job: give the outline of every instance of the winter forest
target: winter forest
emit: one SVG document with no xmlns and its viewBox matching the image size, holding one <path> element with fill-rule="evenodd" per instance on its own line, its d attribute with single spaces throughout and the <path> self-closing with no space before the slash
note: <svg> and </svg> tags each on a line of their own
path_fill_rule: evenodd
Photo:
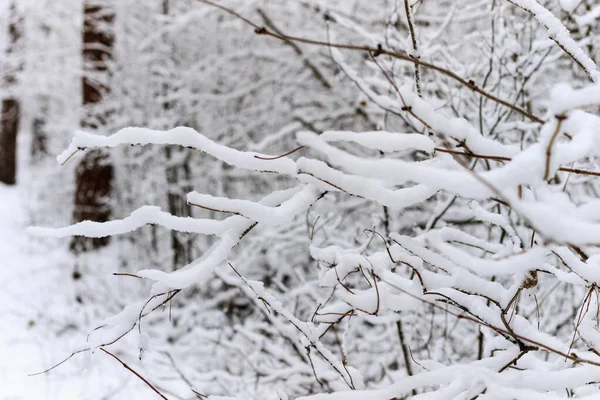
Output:
<svg viewBox="0 0 600 400">
<path fill-rule="evenodd" d="M 596 0 L 0 0 L 0 400 L 202 399 L 221 400 L 541 400 L 600 399 L 600 3 Z"/>
</svg>

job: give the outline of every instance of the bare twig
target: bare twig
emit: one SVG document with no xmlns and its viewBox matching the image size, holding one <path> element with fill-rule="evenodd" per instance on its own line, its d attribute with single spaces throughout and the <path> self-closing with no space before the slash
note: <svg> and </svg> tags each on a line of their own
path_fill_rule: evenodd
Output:
<svg viewBox="0 0 600 400">
<path fill-rule="evenodd" d="M 164 400 L 168 400 L 169 399 L 165 396 L 154 386 L 147 380 L 137 372 L 126 364 L 122 360 L 112 353 L 101 347 L 100 350 L 109 355 L 118 361 L 125 368 L 131 372 L 141 380 L 155 392 Z"/>
<path fill-rule="evenodd" d="M 306 146 L 300 146 L 296 148 L 281 155 L 272 157 L 264 157 L 255 155 L 254 157 L 258 159 L 265 160 L 274 160 L 282 158 L 294 153 L 304 148 Z"/>
<path fill-rule="evenodd" d="M 126 276 L 133 277 L 139 279 L 145 279 L 135 274 L 131 273 L 120 273 L 116 272 L 112 274 L 115 276 Z"/>
<path fill-rule="evenodd" d="M 398 335 L 399 340 L 403 355 L 406 371 L 408 376 L 413 376 L 413 372 L 412 365 L 410 361 L 410 355 L 408 346 L 406 344 L 402 325 L 402 321 L 399 319 L 396 324 Z M 412 395 L 415 396 L 418 394 L 414 388 L 412 391 Z"/>
</svg>

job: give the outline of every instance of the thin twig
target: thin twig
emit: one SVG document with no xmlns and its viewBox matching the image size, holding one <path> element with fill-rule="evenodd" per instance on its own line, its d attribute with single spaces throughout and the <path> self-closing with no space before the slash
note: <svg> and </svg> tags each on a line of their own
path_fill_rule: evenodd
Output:
<svg viewBox="0 0 600 400">
<path fill-rule="evenodd" d="M 408 0 L 404 0 L 405 12 L 406 14 L 408 27 L 414 53 L 413 58 L 418 60 L 420 58 L 418 55 L 419 50 L 418 47 L 418 42 L 414 26 L 414 20 L 412 10 L 412 6 L 410 6 Z M 415 86 L 418 97 L 422 97 L 421 81 L 419 65 L 418 63 L 414 63 L 414 70 Z"/>
<path fill-rule="evenodd" d="M 453 154 L 469 157 L 476 158 L 485 159 L 502 162 L 505 161 L 511 161 L 513 158 L 503 156 L 485 155 L 478 154 L 470 152 L 465 152 L 457 150 L 450 149 L 438 147 L 433 148 L 435 151 Z M 563 172 L 567 172 L 577 174 L 585 175 L 596 176 L 600 177 L 600 172 L 595 171 L 591 171 L 577 168 L 561 167 L 557 169 Z"/>
<path fill-rule="evenodd" d="M 191 391 L 199 397 L 204 398 L 208 398 L 208 396 L 201 393 L 196 390 L 191 386 L 193 386 L 191 382 L 185 375 L 177 365 L 174 359 L 171 354 L 167 351 L 163 351 L 163 352 L 168 358 L 173 367 L 178 374 L 181 378 L 189 387 Z"/>
<path fill-rule="evenodd" d="M 133 277 L 139 279 L 145 279 L 135 274 L 131 273 L 120 273 L 116 272 L 112 274 L 115 276 L 126 276 Z"/>
<path fill-rule="evenodd" d="M 272 157 L 266 157 L 255 155 L 254 157 L 258 159 L 265 160 L 274 160 L 279 159 L 294 153 L 304 148 L 305 147 L 304 145 L 296 148 L 281 155 Z"/>
<path fill-rule="evenodd" d="M 408 346 L 406 345 L 401 320 L 399 319 L 396 324 L 399 340 L 401 347 L 408 377 L 409 376 L 413 376 L 413 372 L 412 365 L 410 361 L 410 357 L 409 350 Z M 412 391 L 412 395 L 415 396 L 418 394 L 414 388 Z"/>
<path fill-rule="evenodd" d="M 112 353 L 108 351 L 102 347 L 100 347 L 100 350 L 116 359 L 122 366 L 134 374 L 155 392 L 164 400 L 168 400 L 169 399 L 165 396 L 155 387 L 147 380 L 137 372 Z"/>
</svg>

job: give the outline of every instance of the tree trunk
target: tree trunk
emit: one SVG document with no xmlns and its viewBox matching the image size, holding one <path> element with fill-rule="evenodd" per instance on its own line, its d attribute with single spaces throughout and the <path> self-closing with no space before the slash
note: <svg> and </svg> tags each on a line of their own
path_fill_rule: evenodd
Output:
<svg viewBox="0 0 600 400">
<path fill-rule="evenodd" d="M 2 100 L 2 104 L 0 118 L 0 182 L 10 185 L 16 184 L 17 160 L 17 135 L 19 126 L 20 110 L 20 104 L 18 99 L 13 95 L 11 95 Z M 16 74 L 22 67 L 20 64 L 12 64 L 13 60 L 11 56 L 15 51 L 22 34 L 21 30 L 22 22 L 17 13 L 15 3 L 11 3 L 9 17 L 9 34 L 5 60 L 6 64 L 3 80 L 4 87 L 13 90 L 17 83 Z"/>
<path fill-rule="evenodd" d="M 12 185 L 16 183 L 17 143 L 17 137 L 19 117 L 19 102 L 15 99 L 4 99 L 2 103 L 0 131 L 0 182 L 4 183 L 8 185 Z"/>
<path fill-rule="evenodd" d="M 191 187 L 189 186 L 190 172 L 188 157 L 183 157 L 182 163 L 173 163 L 172 158 L 174 156 L 181 159 L 181 154 L 185 149 L 169 146 L 165 148 L 165 152 L 168 165 L 166 172 L 167 183 L 168 187 L 168 205 L 169 213 L 174 215 L 186 217 L 191 216 L 191 206 L 187 203 L 186 194 L 191 191 Z M 193 257 L 192 250 L 192 241 L 191 234 L 178 232 L 171 230 L 172 266 L 174 270 L 179 268 L 191 262 Z"/>
<path fill-rule="evenodd" d="M 168 146 L 164 148 L 167 161 L 166 178 L 167 182 L 168 210 L 172 215 L 183 216 L 187 217 L 191 215 L 191 206 L 187 203 L 186 194 L 192 189 L 189 185 L 190 174 L 189 157 L 182 157 L 182 152 L 189 151 L 178 146 Z M 192 238 L 190 233 L 182 233 L 171 230 L 172 267 L 174 270 L 191 262 L 193 257 L 192 250 Z M 162 4 L 162 8 L 163 15 L 168 15 L 169 11 L 169 0 L 163 0 Z M 174 104 L 166 100 L 163 104 L 164 110 L 169 110 L 173 108 Z M 165 82 L 162 89 L 165 98 L 169 93 L 169 84 Z M 181 161 L 174 162 L 173 158 Z"/>
<path fill-rule="evenodd" d="M 48 146 L 47 123 L 50 100 L 48 95 L 43 94 L 37 96 L 35 114 L 32 123 L 32 137 L 30 153 L 33 164 L 37 164 L 45 158 L 48 153 Z"/>
<path fill-rule="evenodd" d="M 81 124 L 84 129 L 93 130 L 98 128 L 106 122 L 106 115 L 98 112 L 88 112 L 94 109 L 89 107 L 102 101 L 103 94 L 110 89 L 106 83 L 108 74 L 108 68 L 107 63 L 110 59 L 114 40 L 111 31 L 114 15 L 104 4 L 90 0 L 86 0 L 84 4 L 83 49 L 84 75 L 82 79 L 82 94 L 83 106 L 88 108 Z M 74 222 L 89 220 L 100 222 L 108 221 L 111 213 L 109 200 L 112 193 L 112 183 L 114 174 L 113 167 L 107 154 L 101 150 L 94 150 L 87 153 L 76 169 L 76 185 L 73 218 Z M 109 242 L 109 238 L 94 238 L 74 237 L 71 243 L 71 250 L 76 253 L 84 252 L 106 246 Z"/>
</svg>

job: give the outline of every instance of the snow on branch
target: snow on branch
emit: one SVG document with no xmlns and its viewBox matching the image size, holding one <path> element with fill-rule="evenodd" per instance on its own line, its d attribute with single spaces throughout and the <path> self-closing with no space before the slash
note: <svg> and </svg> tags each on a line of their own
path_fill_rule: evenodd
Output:
<svg viewBox="0 0 600 400">
<path fill-rule="evenodd" d="M 208 278 L 211 274 L 231 256 L 233 250 L 244 236 L 257 225 L 260 221 L 268 225 L 276 225 L 290 220 L 304 212 L 316 201 L 321 197 L 322 193 L 310 185 L 305 184 L 303 188 L 296 187 L 288 190 L 274 192 L 262 199 L 259 203 L 231 200 L 227 203 L 238 213 L 244 212 L 249 215 L 231 217 L 233 226 L 222 234 L 220 240 L 216 243 L 205 253 L 203 257 L 173 272 L 169 273 L 159 270 L 142 270 L 137 273 L 138 276 L 157 281 L 153 289 L 154 294 L 176 289 L 183 289 L 202 282 Z M 282 207 L 277 213 L 275 219 L 269 217 L 269 213 L 273 214 L 273 210 L 277 206 Z M 196 194 L 191 196 L 193 200 L 204 200 L 215 199 L 209 196 L 198 199 Z M 256 220 L 246 218 L 256 217 Z"/>
<path fill-rule="evenodd" d="M 161 131 L 136 127 L 129 127 L 120 130 L 112 135 L 108 136 L 102 136 L 80 131 L 76 132 L 69 147 L 57 157 L 57 161 L 63 165 L 73 154 L 80 150 L 98 148 L 110 148 L 122 145 L 142 145 L 155 144 L 183 146 L 204 152 L 222 161 L 239 168 L 263 172 L 267 171 L 288 175 L 295 175 L 295 165 L 292 160 L 285 158 L 266 161 L 258 157 L 267 157 L 262 154 L 250 152 L 243 152 L 218 144 L 191 128 L 185 127 L 179 127 L 166 131 Z"/>
<path fill-rule="evenodd" d="M 488 151 L 496 155 L 510 157 L 518 154 L 519 150 L 515 145 L 505 145 L 497 141 L 483 137 L 479 131 L 463 118 L 447 118 L 430 104 L 414 93 L 410 85 L 398 86 L 394 85 L 398 99 L 394 99 L 375 93 L 365 81 L 344 60 L 341 52 L 332 47 L 331 52 L 333 58 L 351 80 L 371 99 L 382 108 L 398 114 L 407 112 L 428 129 L 443 137 L 450 138 L 461 144 L 468 150 L 476 153 Z"/>
<path fill-rule="evenodd" d="M 195 233 L 218 236 L 229 229 L 231 219 L 220 221 L 205 219 L 197 219 L 189 217 L 177 217 L 163 211 L 158 207 L 154 206 L 144 206 L 130 213 L 130 216 L 120 220 L 114 220 L 105 222 L 83 221 L 70 226 L 59 228 L 54 228 L 32 227 L 27 230 L 28 233 L 35 236 L 57 237 L 78 236 L 83 236 L 97 238 L 128 233 L 147 225 L 158 225 L 163 226 L 168 229 L 182 232 Z"/>
<path fill-rule="evenodd" d="M 325 131 L 320 136 L 322 140 L 329 142 L 347 141 L 360 144 L 362 146 L 386 152 L 392 152 L 411 149 L 424 151 L 430 153 L 434 151 L 435 143 L 429 138 L 421 134 L 407 133 L 394 133 L 382 131 L 361 132 L 337 131 Z"/>
<path fill-rule="evenodd" d="M 237 200 L 225 198 L 221 198 L 195 192 L 189 193 L 187 197 L 188 201 L 191 205 L 215 211 L 237 214 L 245 217 L 259 223 L 263 224 L 276 226 L 291 222 L 299 213 L 304 211 L 324 193 L 318 190 L 312 185 L 305 185 L 290 199 L 285 201 L 276 207 L 272 207 L 245 200 Z"/>
<path fill-rule="evenodd" d="M 394 190 L 387 188 L 385 184 L 379 183 L 376 180 L 354 175 L 346 174 L 330 167 L 324 162 L 302 157 L 297 162 L 299 169 L 299 179 L 317 185 L 324 190 L 345 192 L 351 195 L 371 200 L 376 202 L 381 205 L 397 209 L 402 209 L 426 200 L 435 194 L 439 190 L 423 185 L 417 185 L 410 187 Z"/>
</svg>

